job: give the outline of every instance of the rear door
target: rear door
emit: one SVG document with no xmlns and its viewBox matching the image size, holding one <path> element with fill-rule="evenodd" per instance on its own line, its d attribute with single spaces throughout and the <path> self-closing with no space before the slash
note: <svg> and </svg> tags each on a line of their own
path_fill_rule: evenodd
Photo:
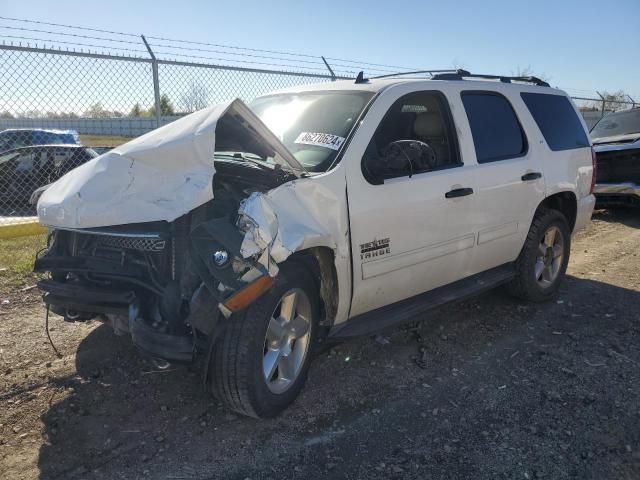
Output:
<svg viewBox="0 0 640 480">
<path fill-rule="evenodd" d="M 517 114 L 523 105 L 518 95 L 511 95 L 513 89 L 506 89 L 502 92 L 468 89 L 460 92 L 464 111 L 473 142 L 477 166 L 475 170 L 476 192 L 474 209 L 477 226 L 477 243 L 471 265 L 471 273 L 481 272 L 516 259 L 523 245 L 536 209 L 545 196 L 545 189 L 542 160 L 528 141 L 525 124 L 529 119 Z"/>
<path fill-rule="evenodd" d="M 351 316 L 360 314 L 458 280 L 467 275 L 475 240 L 473 217 L 473 173 L 462 160 L 446 84 L 436 85 L 431 82 L 424 84 L 405 84 L 392 87 L 380 94 L 351 143 L 345 158 L 352 248 L 354 285 Z M 420 85 L 424 85 L 424 90 L 415 89 Z"/>
</svg>

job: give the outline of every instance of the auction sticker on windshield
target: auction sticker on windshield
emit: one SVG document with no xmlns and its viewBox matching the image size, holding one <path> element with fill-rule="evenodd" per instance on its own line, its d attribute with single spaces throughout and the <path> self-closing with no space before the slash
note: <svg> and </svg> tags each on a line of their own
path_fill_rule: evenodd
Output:
<svg viewBox="0 0 640 480">
<path fill-rule="evenodd" d="M 339 149 L 345 140 L 345 138 L 336 135 L 323 133 L 303 132 L 295 139 L 295 143 L 326 147 L 335 150 Z"/>
</svg>

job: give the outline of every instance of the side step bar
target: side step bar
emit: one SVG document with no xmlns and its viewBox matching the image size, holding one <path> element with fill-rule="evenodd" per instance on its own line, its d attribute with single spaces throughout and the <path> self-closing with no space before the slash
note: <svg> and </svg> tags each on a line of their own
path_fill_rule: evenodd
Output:
<svg viewBox="0 0 640 480">
<path fill-rule="evenodd" d="M 349 338 L 369 334 L 397 324 L 403 323 L 411 320 L 417 315 L 451 302 L 463 300 L 491 289 L 512 279 L 515 274 L 514 264 L 509 263 L 444 286 L 354 317 L 330 333 L 330 338 Z"/>
</svg>

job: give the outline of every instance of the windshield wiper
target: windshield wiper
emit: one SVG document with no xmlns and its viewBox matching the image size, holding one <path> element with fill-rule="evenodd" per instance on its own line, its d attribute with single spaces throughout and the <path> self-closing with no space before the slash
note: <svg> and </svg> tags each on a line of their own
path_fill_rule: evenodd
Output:
<svg viewBox="0 0 640 480">
<path fill-rule="evenodd" d="M 249 155 L 255 155 L 243 152 L 214 152 L 214 157 L 224 157 L 228 158 L 237 159 L 250 163 L 259 167 L 265 170 L 272 171 L 281 168 L 279 164 L 272 165 L 263 160 L 262 159 L 258 160 L 260 157 L 255 156 L 255 158 L 250 157 Z"/>
</svg>

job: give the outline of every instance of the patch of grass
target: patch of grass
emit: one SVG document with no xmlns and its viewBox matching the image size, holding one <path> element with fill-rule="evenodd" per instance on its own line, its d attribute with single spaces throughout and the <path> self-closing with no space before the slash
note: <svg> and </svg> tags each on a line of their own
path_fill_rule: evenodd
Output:
<svg viewBox="0 0 640 480">
<path fill-rule="evenodd" d="M 132 138 L 120 136 L 111 136 L 89 135 L 80 135 L 80 142 L 84 145 L 91 147 L 97 147 L 101 146 L 108 147 L 115 147 L 125 143 L 131 140 Z"/>
<path fill-rule="evenodd" d="M 4 291 L 22 287 L 32 284 L 36 281 L 37 277 L 32 271 L 36 253 L 46 246 L 46 234 L 32 236 L 4 239 L 0 240 L 0 289 Z"/>
</svg>

